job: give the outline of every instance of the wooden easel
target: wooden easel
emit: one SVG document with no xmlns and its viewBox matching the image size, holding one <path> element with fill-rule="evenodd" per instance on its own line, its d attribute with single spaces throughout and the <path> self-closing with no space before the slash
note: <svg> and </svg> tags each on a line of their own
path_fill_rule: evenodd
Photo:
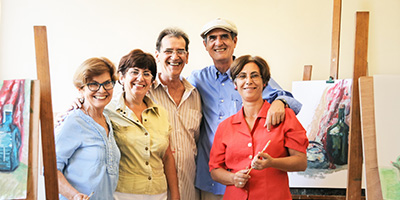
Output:
<svg viewBox="0 0 400 200">
<path fill-rule="evenodd" d="M 367 197 L 371 199 L 378 200 L 383 200 L 383 196 L 381 188 L 381 185 L 378 167 L 377 156 L 376 132 L 375 123 L 375 117 L 374 88 L 374 84 L 373 77 L 361 77 L 359 80 L 360 96 L 360 100 L 362 113 L 361 117 L 364 142 L 363 144 L 364 148 L 365 159 L 366 179 Z"/>
<path fill-rule="evenodd" d="M 58 184 L 56 162 L 55 146 L 54 137 L 53 117 L 51 95 L 49 66 L 48 51 L 46 26 L 34 26 L 35 42 L 36 57 L 37 69 L 37 76 L 40 83 L 40 112 L 41 132 L 43 156 L 44 172 L 45 181 L 46 199 L 49 200 L 58 200 Z"/>
<path fill-rule="evenodd" d="M 348 157 L 349 161 L 348 168 L 348 181 L 346 197 L 347 200 L 356 200 L 361 199 L 361 190 L 362 170 L 363 156 L 362 145 L 361 128 L 360 113 L 359 90 L 359 86 L 358 79 L 362 76 L 367 76 L 367 68 L 368 64 L 367 60 L 368 50 L 368 41 L 369 19 L 369 12 L 357 12 L 356 21 L 355 53 L 354 58 L 354 64 L 353 81 L 351 101 L 351 118 L 349 144 L 349 153 Z"/>
<path fill-rule="evenodd" d="M 35 80 L 31 82 L 31 98 L 30 102 L 31 102 L 30 108 L 31 110 L 30 114 L 29 137 L 28 171 L 27 186 L 27 193 L 26 200 L 37 200 L 38 180 L 38 168 L 39 134 L 39 115 L 40 103 L 39 105 L 40 100 L 39 96 L 40 92 L 39 81 Z"/>
<path fill-rule="evenodd" d="M 351 103 L 351 122 L 350 127 L 349 136 L 348 177 L 346 194 L 346 200 L 358 200 L 362 198 L 361 194 L 362 166 L 363 160 L 362 144 L 361 131 L 360 112 L 359 93 L 358 80 L 361 76 L 365 76 L 367 73 L 367 66 L 368 38 L 369 12 L 356 12 L 356 27 L 355 48 L 353 81 Z M 334 79 L 338 78 L 339 46 L 340 40 L 340 18 L 340 14 L 341 0 L 335 0 L 334 7 L 333 27 L 332 36 L 332 44 L 331 65 L 330 78 Z M 301 195 L 294 195 L 292 199 L 345 199 L 344 197 L 340 196 Z M 303 80 L 311 80 L 312 65 L 306 65 L 304 68 Z"/>
<path fill-rule="evenodd" d="M 333 79 L 338 79 L 338 72 L 339 66 L 338 68 L 339 60 L 340 39 L 341 21 L 341 0 L 334 0 L 333 9 L 332 31 L 331 55 L 330 70 L 330 77 Z M 304 68 L 303 81 L 311 80 L 312 66 L 313 65 L 305 65 Z"/>
</svg>

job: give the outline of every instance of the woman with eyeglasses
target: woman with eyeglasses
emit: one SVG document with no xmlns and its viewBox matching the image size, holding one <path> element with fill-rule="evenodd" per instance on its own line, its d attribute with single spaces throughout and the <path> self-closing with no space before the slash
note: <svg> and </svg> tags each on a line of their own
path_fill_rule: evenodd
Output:
<svg viewBox="0 0 400 200">
<path fill-rule="evenodd" d="M 59 189 L 61 200 L 66 199 L 80 200 L 95 199 L 113 199 L 113 194 L 117 185 L 119 169 L 120 152 L 115 140 L 112 125 L 110 120 L 103 112 L 105 107 L 111 100 L 113 93 L 114 84 L 117 79 L 115 67 L 107 58 L 90 58 L 82 63 L 82 64 L 76 71 L 73 80 L 74 85 L 85 100 L 80 109 L 76 109 L 70 112 L 62 124 L 55 129 L 56 134 L 55 139 Z"/>
<path fill-rule="evenodd" d="M 156 104 L 146 95 L 150 88 L 157 74 L 157 68 L 154 56 L 137 49 L 121 58 L 118 69 L 119 77 L 119 82 L 122 86 L 123 90 L 121 94 L 117 95 L 107 107 L 106 112 L 112 120 L 116 139 L 121 151 L 120 169 L 118 185 L 114 196 L 116 200 L 166 200 L 168 195 L 166 190 L 170 190 L 171 199 L 179 199 L 178 180 L 173 155 L 169 145 L 169 140 L 171 127 L 168 121 L 167 111 L 162 107 Z"/>
<path fill-rule="evenodd" d="M 221 183 L 227 186 L 223 199 L 251 200 L 287 200 L 292 199 L 289 187 L 287 171 L 304 171 L 307 166 L 306 150 L 308 143 L 306 132 L 290 108 L 286 108 L 285 120 L 280 124 L 272 127 L 269 132 L 264 126 L 266 117 L 270 104 L 262 98 L 262 91 L 267 85 L 270 78 L 269 66 L 265 60 L 257 56 L 246 55 L 238 58 L 231 65 L 230 72 L 236 88 L 242 98 L 243 104 L 242 108 L 239 112 L 220 123 L 216 132 L 213 145 L 211 149 L 209 166 L 212 178 L 216 181 Z"/>
</svg>

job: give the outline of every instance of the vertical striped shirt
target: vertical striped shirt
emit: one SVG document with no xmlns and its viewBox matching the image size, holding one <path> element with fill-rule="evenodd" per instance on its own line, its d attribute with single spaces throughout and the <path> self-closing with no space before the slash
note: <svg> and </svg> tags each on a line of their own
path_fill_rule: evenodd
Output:
<svg viewBox="0 0 400 200">
<path fill-rule="evenodd" d="M 169 94 L 167 85 L 162 84 L 158 76 L 157 77 L 155 82 L 152 86 L 148 94 L 151 99 L 159 105 L 162 105 L 167 111 L 169 116 L 168 118 L 172 128 L 172 131 L 170 137 L 170 146 L 174 156 L 179 183 L 179 190 L 181 199 L 195 199 L 195 188 L 194 184 L 196 171 L 196 167 L 195 158 L 197 154 L 197 150 L 196 143 L 199 136 L 201 119 L 202 118 L 201 107 L 201 99 L 198 90 L 189 83 L 185 78 L 181 77 L 181 80 L 184 86 L 185 90 L 179 105 L 178 106 Z"/>
</svg>

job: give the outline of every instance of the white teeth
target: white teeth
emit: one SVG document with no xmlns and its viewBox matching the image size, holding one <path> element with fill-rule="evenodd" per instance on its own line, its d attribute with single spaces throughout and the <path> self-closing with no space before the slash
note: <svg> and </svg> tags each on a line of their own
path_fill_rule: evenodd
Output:
<svg viewBox="0 0 400 200">
<path fill-rule="evenodd" d="M 225 49 L 217 49 L 214 51 L 219 52 L 225 51 Z"/>
<path fill-rule="evenodd" d="M 169 62 L 168 64 L 173 66 L 177 66 L 181 64 L 179 62 L 177 63 L 173 62 Z"/>
<path fill-rule="evenodd" d="M 244 90 L 255 89 L 257 88 L 255 87 L 250 87 L 246 88 L 243 88 Z"/>
<path fill-rule="evenodd" d="M 145 85 L 135 84 L 133 84 L 134 86 L 139 87 L 145 87 Z"/>
<path fill-rule="evenodd" d="M 106 96 L 94 96 L 94 98 L 101 100 L 106 99 Z"/>
</svg>

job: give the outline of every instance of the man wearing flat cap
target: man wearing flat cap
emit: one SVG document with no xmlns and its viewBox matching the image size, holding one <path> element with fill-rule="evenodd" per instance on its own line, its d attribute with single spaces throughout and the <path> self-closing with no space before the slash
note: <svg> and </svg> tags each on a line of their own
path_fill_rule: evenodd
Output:
<svg viewBox="0 0 400 200">
<path fill-rule="evenodd" d="M 215 132 L 220 122 L 221 122 L 232 115 L 237 113 L 242 107 L 242 100 L 233 83 L 229 68 L 234 59 L 233 53 L 237 43 L 238 30 L 234 23 L 225 19 L 218 18 L 211 21 L 204 26 L 200 34 L 203 39 L 203 43 L 206 49 L 213 60 L 213 65 L 204 68 L 200 70 L 193 71 L 188 79 L 190 83 L 198 89 L 202 100 L 202 105 L 203 119 L 200 130 L 200 136 L 198 146 L 196 181 L 195 186 L 200 190 L 201 200 L 207 200 L 222 199 L 226 186 L 212 180 L 208 167 L 210 152 L 214 138 Z M 285 107 L 290 107 L 297 114 L 301 108 L 301 103 L 294 99 L 291 93 L 285 91 L 271 78 L 263 92 L 263 98 L 272 104 L 266 117 L 266 124 L 268 131 L 272 125 L 278 124 L 284 120 L 285 114 Z M 250 163 L 252 158 L 248 158 Z"/>
</svg>

